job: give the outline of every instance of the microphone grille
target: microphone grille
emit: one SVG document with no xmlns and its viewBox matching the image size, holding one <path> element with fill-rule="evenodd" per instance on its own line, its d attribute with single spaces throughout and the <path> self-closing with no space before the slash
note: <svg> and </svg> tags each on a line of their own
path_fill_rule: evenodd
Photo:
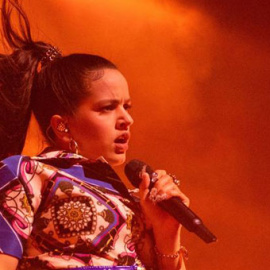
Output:
<svg viewBox="0 0 270 270">
<path fill-rule="evenodd" d="M 140 173 L 145 165 L 146 167 L 146 172 L 150 174 L 150 176 L 153 172 L 153 170 L 147 164 L 142 161 L 135 159 L 133 159 L 127 163 L 124 170 L 127 177 L 129 179 L 133 186 L 138 187 L 139 187 L 141 181 L 140 174 Z"/>
</svg>

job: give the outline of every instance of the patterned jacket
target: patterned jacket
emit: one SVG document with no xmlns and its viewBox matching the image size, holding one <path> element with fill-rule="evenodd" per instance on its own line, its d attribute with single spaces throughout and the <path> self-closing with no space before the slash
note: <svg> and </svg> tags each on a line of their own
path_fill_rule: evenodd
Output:
<svg viewBox="0 0 270 270">
<path fill-rule="evenodd" d="M 18 269 L 55 269 L 75 267 L 90 265 L 96 266 L 127 265 L 139 264 L 137 248 L 143 227 L 135 215 L 138 206 L 132 199 L 124 186 L 118 177 L 108 164 L 99 160 L 91 161 L 79 155 L 62 151 L 51 151 L 36 157 L 20 156 L 13 156 L 1 161 L 0 166 L 0 252 L 20 259 Z"/>
</svg>

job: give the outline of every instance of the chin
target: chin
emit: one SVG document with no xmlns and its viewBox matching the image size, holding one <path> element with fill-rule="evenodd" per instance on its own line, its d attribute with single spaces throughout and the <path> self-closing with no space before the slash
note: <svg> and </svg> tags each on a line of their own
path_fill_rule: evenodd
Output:
<svg viewBox="0 0 270 270">
<path fill-rule="evenodd" d="M 105 158 L 110 165 L 111 166 L 113 167 L 122 165 L 126 160 L 126 154 L 118 154 L 118 155 L 111 157 L 109 157 Z"/>
</svg>

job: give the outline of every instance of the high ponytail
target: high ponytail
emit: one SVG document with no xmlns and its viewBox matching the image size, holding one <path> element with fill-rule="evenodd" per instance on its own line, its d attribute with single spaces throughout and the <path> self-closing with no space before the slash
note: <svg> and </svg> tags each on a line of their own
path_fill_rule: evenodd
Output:
<svg viewBox="0 0 270 270">
<path fill-rule="evenodd" d="M 38 63 L 47 46 L 43 43 L 34 43 L 31 36 L 29 22 L 25 14 L 21 8 L 17 0 L 3 0 L 1 12 L 2 30 L 3 42 L 5 42 L 5 46 L 10 48 L 14 51 L 10 55 L 0 54 L 0 159 L 4 158 L 10 155 L 20 154 L 23 148 L 31 113 L 30 100 L 31 102 L 31 91 Z M 17 31 L 12 22 L 11 16 L 18 15 L 19 31 Z"/>
<path fill-rule="evenodd" d="M 3 28 L 3 33 L 5 40 L 9 46 L 11 48 L 14 50 L 34 43 L 31 36 L 30 26 L 29 21 L 25 13 L 22 9 L 18 1 L 19 0 L 2 0 L 1 19 Z M 13 25 L 12 18 L 11 20 L 12 15 L 18 16 L 18 19 L 20 31 L 18 33 Z M 15 14 L 13 12 L 14 10 L 17 11 Z"/>
<path fill-rule="evenodd" d="M 2 8 L 1 12 L 3 33 L 6 43 L 13 51 L 10 55 L 0 55 L 0 159 L 10 155 L 20 154 L 23 148 L 32 109 L 42 131 L 49 143 L 54 136 L 50 127 L 50 121 L 52 116 L 56 114 L 61 115 L 74 115 L 82 100 L 90 94 L 91 90 L 92 81 L 100 79 L 104 75 L 103 68 L 116 69 L 118 68 L 110 61 L 100 56 L 88 54 L 73 54 L 66 56 L 62 56 L 56 48 L 49 44 L 42 42 L 36 42 L 32 40 L 29 22 L 26 15 L 20 5 L 18 0 L 3 0 Z M 18 15 L 19 27 L 17 31 L 11 20 L 12 15 Z"/>
</svg>

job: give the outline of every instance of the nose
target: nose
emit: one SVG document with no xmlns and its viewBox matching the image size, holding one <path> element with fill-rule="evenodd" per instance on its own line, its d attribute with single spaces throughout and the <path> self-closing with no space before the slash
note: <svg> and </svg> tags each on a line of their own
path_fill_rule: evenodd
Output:
<svg viewBox="0 0 270 270">
<path fill-rule="evenodd" d="M 131 116 L 127 110 L 123 108 L 121 111 L 121 114 L 117 121 L 116 128 L 120 130 L 128 130 L 128 129 L 134 122 L 133 118 Z"/>
</svg>

